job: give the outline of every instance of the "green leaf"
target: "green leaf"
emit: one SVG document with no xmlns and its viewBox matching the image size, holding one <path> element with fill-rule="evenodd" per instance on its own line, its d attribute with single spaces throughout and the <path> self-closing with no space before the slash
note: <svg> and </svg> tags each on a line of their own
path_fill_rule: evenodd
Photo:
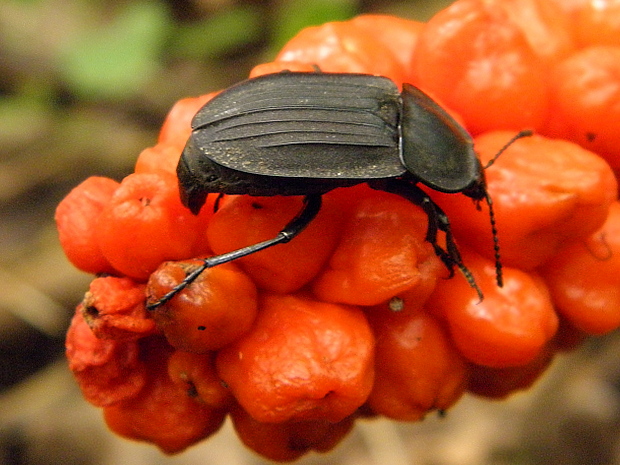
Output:
<svg viewBox="0 0 620 465">
<path fill-rule="evenodd" d="M 84 98 L 120 98 L 136 93 L 152 76 L 158 68 L 157 60 L 161 47 L 170 28 L 167 12 L 163 4 L 157 1 L 130 2 L 121 9 L 110 23 L 84 31 L 76 36 L 67 46 L 59 64 L 61 73 L 71 89 Z"/>
<path fill-rule="evenodd" d="M 254 7 L 246 5 L 246 6 L 231 7 L 200 22 L 180 27 L 172 39 L 171 50 L 172 54 L 192 59 L 214 58 L 231 51 L 255 40 L 260 36 L 262 28 L 260 11 Z"/>
<path fill-rule="evenodd" d="M 288 0 L 282 3 L 277 13 L 275 21 L 276 27 L 273 38 L 273 46 L 277 51 L 289 40 L 301 30 L 306 27 L 318 25 L 328 22 L 335 21 L 343 21 L 349 19 L 358 13 L 359 6 L 357 0 Z"/>
</svg>

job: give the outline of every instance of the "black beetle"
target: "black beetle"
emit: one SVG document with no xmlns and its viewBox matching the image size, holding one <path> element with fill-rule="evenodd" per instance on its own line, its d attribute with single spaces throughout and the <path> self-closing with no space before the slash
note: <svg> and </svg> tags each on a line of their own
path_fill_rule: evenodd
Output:
<svg viewBox="0 0 620 465">
<path fill-rule="evenodd" d="M 367 183 L 373 188 L 397 194 L 422 207 L 429 219 L 426 238 L 452 274 L 456 265 L 482 300 L 482 294 L 470 272 L 463 263 L 453 237 L 447 216 L 416 183 L 420 183 L 442 192 L 464 194 L 477 202 L 484 200 L 492 206 L 486 187 L 483 168 L 473 148 L 473 140 L 466 130 L 428 96 L 414 86 L 404 84 L 402 94 L 390 79 L 373 75 L 284 72 L 257 77 L 234 85 L 211 100 L 196 114 L 192 122 L 193 131 L 182 154 L 177 170 L 182 201 L 195 215 L 199 212 L 209 193 L 258 195 L 305 195 L 304 208 L 275 238 L 225 254 L 208 258 L 182 282 L 148 308 L 152 309 L 168 301 L 206 269 L 291 240 L 311 222 L 321 208 L 321 195 L 335 188 Z M 502 285 L 501 265 L 492 209 L 491 221 L 496 253 L 497 284 Z M 446 234 L 446 249 L 436 243 L 439 230 Z M 517 138 L 531 133 L 523 130 L 508 145 Z"/>
</svg>

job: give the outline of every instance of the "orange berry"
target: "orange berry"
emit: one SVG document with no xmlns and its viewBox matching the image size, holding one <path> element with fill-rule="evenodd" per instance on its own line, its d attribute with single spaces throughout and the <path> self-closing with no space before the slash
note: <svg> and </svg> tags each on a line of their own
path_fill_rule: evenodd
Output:
<svg viewBox="0 0 620 465">
<path fill-rule="evenodd" d="M 544 267 L 541 272 L 550 289 L 551 295 L 559 313 L 575 327 L 590 334 L 603 334 L 614 330 L 620 326 L 620 202 L 615 202 L 611 206 L 607 220 L 603 226 L 587 239 L 571 243 L 558 252 Z"/>
<path fill-rule="evenodd" d="M 190 352 L 201 353 L 218 349 L 236 340 L 249 330 L 257 313 L 257 292 L 254 283 L 232 263 L 226 263 L 206 270 L 192 283 L 167 303 L 156 308 L 151 313 L 159 329 L 163 331 L 170 344 L 175 348 Z M 201 263 L 199 259 L 179 262 L 165 262 L 152 274 L 148 283 L 147 292 L 150 301 L 156 301 L 178 284 Z"/>
<path fill-rule="evenodd" d="M 161 128 L 158 140 L 158 144 L 164 144 L 176 147 L 181 151 L 184 147 L 187 140 L 191 134 L 191 122 L 196 113 L 210 100 L 219 92 L 213 92 L 208 94 L 192 98 L 186 98 L 178 101 L 172 108 L 168 114 Z"/>
<path fill-rule="evenodd" d="M 234 262 L 240 265 L 260 288 L 280 293 L 288 293 L 295 292 L 310 281 L 320 270 L 335 246 L 340 229 L 338 219 L 341 214 L 338 207 L 325 198 L 320 212 L 307 228 L 291 241 L 242 258 Z M 302 207 L 302 198 L 281 196 L 267 197 L 236 196 L 229 198 L 213 217 L 209 223 L 207 231 L 208 241 L 214 254 L 221 254 L 276 237 L 279 231 L 296 216 Z"/>
<path fill-rule="evenodd" d="M 85 399 L 92 404 L 100 407 L 114 404 L 137 395 L 146 383 L 147 369 L 139 355 L 139 347 L 137 341 L 119 341 L 108 339 L 100 339 L 96 337 L 83 317 L 84 309 L 80 304 L 77 308 L 66 336 L 66 354 L 69 365 Z"/>
<path fill-rule="evenodd" d="M 468 370 L 465 362 L 437 321 L 431 316 L 423 312 L 404 313 L 375 308 L 368 310 L 369 319 L 377 340 L 375 369 L 376 379 L 367 404 L 374 412 L 401 421 L 419 421 L 431 410 L 445 410 L 455 403 L 461 396 L 466 386 Z"/>
<path fill-rule="evenodd" d="M 467 281 L 459 274 L 450 279 L 438 281 L 435 291 L 427 303 L 429 310 L 446 322 L 452 339 L 459 350 L 467 359 L 477 364 L 496 368 L 525 365 L 535 359 L 546 344 L 554 335 L 558 326 L 558 319 L 551 302 L 548 291 L 540 278 L 515 268 L 504 268 L 504 285 L 501 289 L 496 283 L 494 263 L 462 248 L 464 262 L 471 271 L 484 295 L 484 300 L 480 300 Z"/>
<path fill-rule="evenodd" d="M 101 213 L 97 234 L 99 244 L 104 255 L 115 269 L 128 276 L 140 280 L 146 280 L 162 261 L 187 258 L 191 256 L 200 233 L 201 219 L 195 216 L 181 204 L 176 177 L 160 170 L 158 173 L 149 173 L 133 174 L 126 177 Z"/>
<path fill-rule="evenodd" d="M 493 200 L 503 264 L 528 270 L 539 266 L 555 254 L 567 241 L 589 236 L 604 222 L 610 205 L 616 199 L 617 181 L 607 163 L 595 154 L 567 141 L 547 139 L 541 136 L 534 136 L 516 141 L 485 173 L 489 192 Z M 457 240 L 465 241 L 490 259 L 494 251 L 489 222 L 488 209 L 483 203 L 479 212 L 469 198 L 459 195 L 432 193 L 433 198 L 439 203 L 452 221 Z M 496 131 L 476 137 L 476 148 L 484 166 L 515 133 Z"/>
<path fill-rule="evenodd" d="M 276 57 L 276 61 L 306 63 L 318 66 L 322 72 L 341 73 L 361 73 L 386 76 L 394 81 L 400 86 L 404 79 L 404 73 L 397 60 L 392 54 L 382 43 L 375 40 L 375 36 L 349 22 L 331 22 L 322 25 L 303 29 L 284 46 Z"/>
<path fill-rule="evenodd" d="M 372 387 L 374 373 L 373 369 L 374 339 L 365 317 L 359 308 L 321 302 L 293 295 L 263 295 L 257 319 L 250 332 L 236 342 L 221 349 L 216 360 L 219 375 L 229 387 L 239 403 L 255 420 L 267 423 L 306 420 L 325 420 L 337 422 L 352 414 L 366 399 Z"/>
<path fill-rule="evenodd" d="M 71 263 L 80 270 L 90 273 L 114 273 L 113 267 L 104 256 L 98 243 L 96 234 L 100 214 L 119 186 L 117 182 L 109 178 L 92 176 L 88 178 L 72 190 L 60 203 L 56 208 L 55 219 L 61 245 L 65 254 Z"/>
<path fill-rule="evenodd" d="M 148 173 L 157 172 L 161 170 L 165 171 L 176 176 L 176 169 L 181 153 L 181 151 L 178 146 L 162 143 L 160 143 L 154 146 L 144 149 L 140 154 L 136 162 L 134 172 L 137 173 Z"/>
<path fill-rule="evenodd" d="M 597 46 L 587 48 L 575 53 L 557 65 L 550 77 L 553 117 L 548 124 L 550 128 L 546 131 L 551 135 L 566 138 L 604 157 L 613 169 L 620 170 L 620 134 L 618 123 L 620 117 L 620 46 Z"/>
<path fill-rule="evenodd" d="M 275 61 L 256 65 L 250 72 L 249 78 L 254 78 L 263 75 L 277 73 L 284 71 L 289 72 L 317 72 L 316 66 L 305 62 L 287 61 Z"/>
<path fill-rule="evenodd" d="M 579 9 L 576 15 L 576 36 L 579 43 L 582 47 L 586 47 L 594 45 L 603 45 L 620 46 L 620 3 L 616 0 L 589 0 Z"/>
<path fill-rule="evenodd" d="M 481 0 L 458 0 L 449 7 L 435 15 L 427 24 L 420 35 L 414 56 L 416 83 L 462 116 L 468 129 L 474 134 L 493 129 L 516 129 L 541 127 L 547 115 L 548 105 L 545 70 L 541 59 L 532 49 L 523 30 L 511 21 L 509 13 L 496 2 Z"/>
<path fill-rule="evenodd" d="M 344 227 L 340 242 L 330 259 L 328 267 L 319 275 L 313 284 L 313 292 L 320 300 L 360 305 L 376 305 L 398 294 L 423 285 L 443 272 L 431 245 L 425 241 L 427 217 L 421 208 L 397 196 L 382 192 L 378 192 L 359 201 Z"/>
<path fill-rule="evenodd" d="M 366 14 L 354 18 L 348 23 L 365 32 L 371 36 L 383 46 L 388 49 L 396 60 L 404 75 L 403 82 L 414 84 L 414 75 L 412 65 L 413 56 L 418 37 L 424 27 L 424 23 L 388 15 Z"/>
<path fill-rule="evenodd" d="M 518 26 L 524 34 L 532 50 L 543 59 L 546 65 L 553 63 L 566 56 L 575 49 L 575 46 L 570 29 L 571 22 L 570 15 L 566 13 L 560 5 L 548 0 L 492 0 L 495 6 L 505 10 L 507 21 Z"/>
<path fill-rule="evenodd" d="M 149 378 L 146 385 L 137 396 L 104 408 L 104 418 L 109 428 L 116 433 L 126 438 L 154 443 L 165 453 L 172 454 L 180 452 L 217 431 L 221 426 L 225 417 L 225 411 L 210 408 L 188 394 L 185 388 L 171 381 L 167 371 L 167 362 L 170 355 L 170 348 L 157 339 L 146 339 L 142 344 L 142 354 L 148 367 Z"/>
</svg>

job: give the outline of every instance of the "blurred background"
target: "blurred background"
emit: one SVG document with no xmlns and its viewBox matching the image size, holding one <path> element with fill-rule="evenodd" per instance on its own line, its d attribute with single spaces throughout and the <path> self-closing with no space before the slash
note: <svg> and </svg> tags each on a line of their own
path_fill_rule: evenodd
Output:
<svg viewBox="0 0 620 465">
<path fill-rule="evenodd" d="M 217 436 L 173 459 L 160 454 L 156 448 L 119 439 L 106 430 L 99 410 L 83 401 L 64 360 L 64 333 L 76 304 L 80 301 L 91 277 L 75 270 L 64 257 L 57 240 L 53 217 L 56 204 L 76 185 L 91 174 L 120 179 L 131 172 L 138 153 L 156 142 L 157 131 L 170 107 L 179 99 L 220 89 L 245 78 L 253 65 L 270 60 L 278 49 L 302 27 L 335 20 L 343 20 L 364 12 L 387 13 L 424 21 L 451 2 L 432 0 L 124 0 L 0 0 L 0 465 L 41 464 L 207 464 L 245 465 L 267 463 L 243 449 L 228 424 Z M 466 465 L 485 464 L 620 464 L 620 337 L 612 335 L 592 340 L 578 351 L 558 358 L 545 377 L 531 390 L 498 403 L 467 397 L 443 418 L 430 417 L 421 424 L 403 425 L 385 421 L 360 422 L 352 434 L 330 455 L 310 455 L 297 463 Z"/>
</svg>

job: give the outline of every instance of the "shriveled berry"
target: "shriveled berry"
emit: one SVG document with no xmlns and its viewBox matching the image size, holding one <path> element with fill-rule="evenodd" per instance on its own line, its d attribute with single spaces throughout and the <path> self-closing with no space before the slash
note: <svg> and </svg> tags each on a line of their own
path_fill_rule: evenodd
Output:
<svg viewBox="0 0 620 465">
<path fill-rule="evenodd" d="M 146 383 L 147 375 L 147 368 L 140 358 L 138 341 L 119 341 L 107 339 L 100 339 L 96 337 L 84 319 L 82 306 L 78 306 L 66 336 L 66 355 L 69 363 L 69 367 L 79 385 L 85 399 L 91 403 L 100 407 L 112 405 L 126 399 L 136 396 Z"/>
<path fill-rule="evenodd" d="M 120 435 L 131 439 L 150 442 L 156 445 L 164 452 L 170 454 L 177 453 L 216 432 L 221 426 L 225 417 L 225 411 L 210 408 L 188 394 L 186 389 L 172 381 L 168 375 L 167 362 L 170 355 L 170 347 L 160 340 L 148 338 L 141 343 L 141 354 L 145 361 L 148 371 L 147 383 L 137 396 L 104 408 L 104 418 L 109 428 Z"/>
<path fill-rule="evenodd" d="M 101 277 L 93 280 L 88 291 L 85 296 L 82 305 L 84 318 L 98 338 L 104 339 L 127 340 L 135 340 L 152 334 L 156 331 L 155 322 L 147 313 L 145 306 L 145 286 L 134 282 L 128 278 L 106 277 Z"/>
<path fill-rule="evenodd" d="M 216 373 L 215 362 L 215 352 L 210 352 L 202 354 L 193 353 L 176 350 L 172 354 L 168 360 L 168 374 L 173 382 L 185 389 L 189 396 L 194 397 L 206 406 L 217 409 L 226 409 L 232 406 L 233 402 L 232 395 Z"/>
<path fill-rule="evenodd" d="M 279 462 L 289 462 L 295 460 L 310 451 L 327 452 L 334 448 L 346 435 L 353 428 L 354 416 L 348 417 L 336 423 L 323 419 L 295 421 L 287 421 L 279 423 L 262 423 L 257 421 L 241 408 L 236 408 L 231 413 L 231 418 L 236 432 L 241 440 L 247 447 L 266 458 Z"/>
</svg>

